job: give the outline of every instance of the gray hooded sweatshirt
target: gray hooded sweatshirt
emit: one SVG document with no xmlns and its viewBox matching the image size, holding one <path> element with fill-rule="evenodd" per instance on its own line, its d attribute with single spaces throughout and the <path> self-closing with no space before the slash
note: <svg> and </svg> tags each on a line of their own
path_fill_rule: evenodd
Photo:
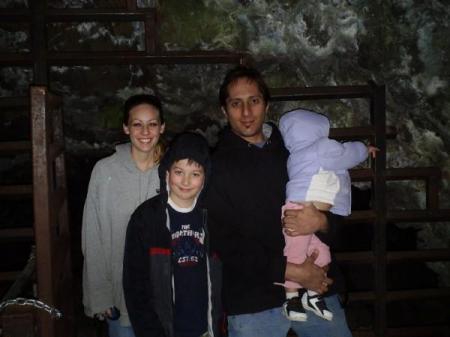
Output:
<svg viewBox="0 0 450 337">
<path fill-rule="evenodd" d="M 83 214 L 82 233 L 82 252 L 84 256 L 83 279 L 83 302 L 86 315 L 92 317 L 98 313 L 102 313 L 109 308 L 115 306 L 121 311 L 120 324 L 124 327 L 130 325 L 125 303 L 122 284 L 122 272 L 126 229 L 132 213 L 141 203 L 157 194 L 159 188 L 158 165 L 144 172 L 138 169 L 131 155 L 131 143 L 116 145 L 116 153 L 97 162 L 92 172 Z"/>
</svg>

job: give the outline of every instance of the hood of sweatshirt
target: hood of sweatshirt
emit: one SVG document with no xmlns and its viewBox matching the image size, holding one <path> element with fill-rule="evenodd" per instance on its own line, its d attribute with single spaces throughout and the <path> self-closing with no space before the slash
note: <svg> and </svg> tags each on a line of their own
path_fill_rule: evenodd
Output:
<svg viewBox="0 0 450 337">
<path fill-rule="evenodd" d="M 130 178 L 129 183 L 132 187 L 137 198 L 136 203 L 137 201 L 136 207 L 150 197 L 154 195 L 154 193 L 159 191 L 158 187 L 155 183 L 159 184 L 158 180 L 158 164 L 148 170 L 142 172 L 137 166 L 131 155 L 131 143 L 122 143 L 115 146 L 116 152 L 113 159 L 126 171 L 122 172 L 128 172 Z"/>
<path fill-rule="evenodd" d="M 122 143 L 115 146 L 116 154 L 116 160 L 128 170 L 132 172 L 140 171 L 139 170 L 131 156 L 131 143 Z"/>
<path fill-rule="evenodd" d="M 320 138 L 328 138 L 329 135 L 330 125 L 329 119 L 324 115 L 311 111 L 299 109 L 288 112 L 281 117 L 280 122 L 280 130 L 285 143 L 286 148 L 292 153 L 303 149 L 309 146 Z"/>
</svg>

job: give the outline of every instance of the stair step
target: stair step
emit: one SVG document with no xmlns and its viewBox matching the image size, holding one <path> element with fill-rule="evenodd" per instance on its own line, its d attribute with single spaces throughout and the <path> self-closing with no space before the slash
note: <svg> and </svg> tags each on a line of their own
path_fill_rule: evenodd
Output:
<svg viewBox="0 0 450 337">
<path fill-rule="evenodd" d="M 402 251 L 391 251 L 387 252 L 387 263 L 398 263 L 408 261 L 424 261 L 428 262 L 433 261 L 443 261 L 450 260 L 450 249 L 432 249 L 428 250 Z M 356 252 L 341 252 L 335 254 L 338 261 L 342 263 L 355 264 L 366 264 L 373 263 L 375 257 L 373 251 L 360 251 Z"/>
<path fill-rule="evenodd" d="M 14 154 L 26 152 L 31 151 L 31 142 L 29 141 L 16 141 L 12 142 L 0 142 L 0 154 Z"/>
<path fill-rule="evenodd" d="M 23 227 L 19 228 L 0 228 L 0 239 L 32 239 L 34 236 L 34 232 L 33 228 L 29 227 Z"/>
<path fill-rule="evenodd" d="M 31 197 L 33 193 L 33 189 L 32 185 L 0 185 L 0 197 L 22 197 L 27 196 Z"/>
<path fill-rule="evenodd" d="M 395 327 L 387 328 L 387 337 L 423 337 L 448 336 L 448 332 L 450 331 L 450 325 L 435 325 L 433 326 L 419 326 L 399 327 Z M 359 329 L 352 329 L 352 335 L 355 337 L 376 337 L 375 332 L 371 330 L 358 328 Z"/>
<path fill-rule="evenodd" d="M 396 223 L 401 222 L 450 222 L 450 209 L 422 209 L 418 210 L 388 210 L 387 215 L 387 221 Z M 344 218 L 343 221 L 345 224 L 364 223 L 371 223 L 376 220 L 377 213 L 373 210 L 363 210 L 361 211 L 353 211 L 350 216 Z"/>
<path fill-rule="evenodd" d="M 1 97 L 0 100 L 0 107 L 4 108 L 5 107 L 24 108 L 25 108 L 29 107 L 29 97 L 27 96 L 17 96 L 15 97 Z"/>
<path fill-rule="evenodd" d="M 22 271 L 11 271 L 7 272 L 0 272 L 0 281 L 14 281 L 20 273 Z"/>
<path fill-rule="evenodd" d="M 450 287 L 444 288 L 422 289 L 387 291 L 386 296 L 386 301 L 414 300 L 412 299 L 429 299 L 434 298 L 441 299 L 444 297 L 450 297 Z M 362 291 L 360 292 L 350 292 L 348 295 L 348 301 L 372 301 L 376 299 L 376 295 L 374 291 Z"/>
<path fill-rule="evenodd" d="M 449 325 L 435 325 L 431 326 L 415 326 L 405 327 L 387 328 L 387 336 L 390 337 L 431 337 L 440 336 L 444 337 L 449 335 L 450 327 Z"/>
<path fill-rule="evenodd" d="M 338 128 L 334 128 L 330 129 L 330 137 L 337 140 L 351 140 L 368 139 L 372 139 L 376 134 L 375 127 L 369 126 L 365 127 L 360 127 Z M 397 128 L 389 126 L 386 129 L 386 139 L 394 139 L 397 134 Z"/>
<path fill-rule="evenodd" d="M 270 89 L 271 95 L 271 100 L 277 101 L 298 100 L 336 99 L 349 98 L 369 98 L 373 91 L 373 86 L 365 85 L 357 85 L 353 86 L 338 86 L 316 87 L 295 87 L 273 88 Z"/>
<path fill-rule="evenodd" d="M 376 218 L 377 214 L 374 210 L 361 210 L 357 211 L 353 211 L 349 216 L 344 218 L 343 222 L 347 224 L 358 223 L 369 223 L 373 222 Z"/>
<path fill-rule="evenodd" d="M 112 53 L 108 52 L 54 52 L 48 54 L 48 61 L 49 65 L 62 66 L 89 65 L 99 65 L 146 64 L 167 64 L 171 65 L 176 64 L 238 64 L 242 63 L 246 56 L 245 54 L 239 54 L 227 52 L 206 52 L 202 51 L 194 52 L 169 52 L 159 55 L 149 55 L 145 52 L 141 51 L 120 51 Z M 0 66 L 28 66 L 33 64 L 33 58 L 31 53 L 6 53 L 0 55 Z"/>
<path fill-rule="evenodd" d="M 430 178 L 441 179 L 441 169 L 434 167 L 424 167 L 422 168 L 390 168 L 385 170 L 385 174 L 386 180 L 392 181 L 395 180 L 426 180 Z M 372 168 L 367 168 L 363 169 L 353 169 L 349 171 L 352 181 L 366 181 L 371 180 L 374 176 L 374 172 Z"/>
<path fill-rule="evenodd" d="M 433 209 L 427 210 L 402 210 L 388 211 L 387 217 L 389 221 L 396 222 L 442 222 L 450 221 L 450 209 Z"/>
<path fill-rule="evenodd" d="M 450 260 L 450 249 L 430 249 L 426 250 L 404 251 L 397 251 L 395 252 L 391 251 L 387 253 L 387 259 L 389 263 L 395 263 L 414 260 L 415 261 L 439 261 Z"/>
</svg>

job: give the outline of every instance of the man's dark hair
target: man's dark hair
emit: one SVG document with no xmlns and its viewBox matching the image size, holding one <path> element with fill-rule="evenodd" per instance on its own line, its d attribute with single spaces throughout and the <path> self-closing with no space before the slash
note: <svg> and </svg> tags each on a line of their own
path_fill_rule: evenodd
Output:
<svg viewBox="0 0 450 337">
<path fill-rule="evenodd" d="M 242 78 L 247 78 L 251 82 L 257 83 L 258 88 L 262 95 L 266 104 L 270 99 L 270 94 L 269 89 L 262 76 L 260 72 L 256 69 L 244 66 L 237 66 L 227 72 L 219 91 L 219 99 L 221 107 L 226 107 L 226 101 L 229 96 L 229 86 L 236 82 L 238 80 Z"/>
<path fill-rule="evenodd" d="M 128 98 L 125 102 L 123 108 L 123 124 L 126 125 L 128 124 L 129 116 L 129 112 L 135 107 L 141 104 L 146 104 L 150 105 L 154 107 L 158 110 L 159 114 L 158 113 L 161 124 L 164 124 L 164 116 L 160 99 L 153 95 L 145 94 L 137 94 L 139 95 L 134 95 Z"/>
</svg>

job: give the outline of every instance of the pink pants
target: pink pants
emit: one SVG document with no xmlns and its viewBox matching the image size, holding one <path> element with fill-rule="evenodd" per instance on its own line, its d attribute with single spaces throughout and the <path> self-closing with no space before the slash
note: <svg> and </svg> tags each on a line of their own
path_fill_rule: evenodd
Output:
<svg viewBox="0 0 450 337">
<path fill-rule="evenodd" d="M 291 263 L 300 264 L 304 262 L 307 256 L 311 255 L 315 249 L 320 253 L 315 261 L 315 265 L 322 267 L 330 263 L 331 259 L 330 254 L 329 247 L 319 240 L 319 239 L 315 234 L 295 236 L 295 237 L 288 236 L 283 232 L 286 242 L 283 254 L 287 257 L 287 261 Z M 298 209 L 301 207 L 297 204 L 295 204 L 288 201 L 282 208 L 282 215 L 285 209 Z M 299 284 L 291 281 L 286 281 L 283 287 L 297 289 L 303 287 Z"/>
</svg>

